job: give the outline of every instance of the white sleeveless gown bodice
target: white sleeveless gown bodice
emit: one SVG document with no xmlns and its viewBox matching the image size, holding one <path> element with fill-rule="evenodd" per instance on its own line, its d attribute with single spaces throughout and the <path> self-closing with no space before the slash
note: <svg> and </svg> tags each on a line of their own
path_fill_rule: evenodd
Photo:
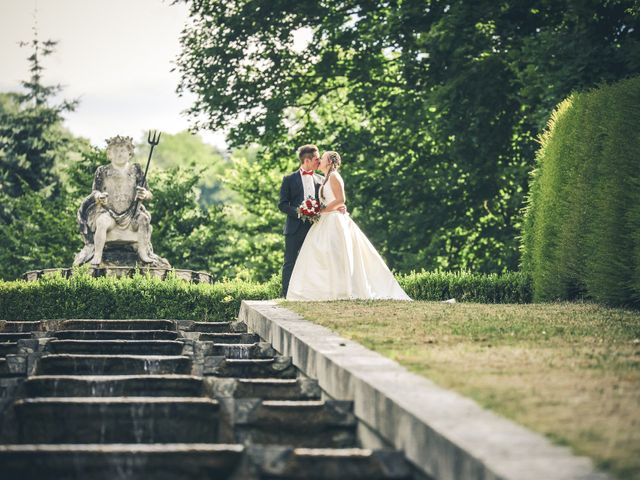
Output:
<svg viewBox="0 0 640 480">
<path fill-rule="evenodd" d="M 384 299 L 411 300 L 399 285 L 381 257 L 367 238 L 348 214 L 333 211 L 322 215 L 320 220 L 312 226 L 306 237 L 293 270 L 287 294 L 287 300 L 306 301 L 315 301 L 349 299 Z M 329 181 L 321 189 L 321 203 L 328 204 L 336 198 Z M 338 173 L 333 172 L 340 184 L 344 185 L 342 178 Z"/>
</svg>

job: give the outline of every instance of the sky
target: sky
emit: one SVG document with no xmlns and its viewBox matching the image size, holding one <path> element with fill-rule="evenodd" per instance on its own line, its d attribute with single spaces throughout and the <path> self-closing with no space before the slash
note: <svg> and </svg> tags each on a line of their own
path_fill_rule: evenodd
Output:
<svg viewBox="0 0 640 480">
<path fill-rule="evenodd" d="M 43 84 L 61 84 L 64 88 L 60 98 L 79 99 L 80 103 L 76 111 L 65 114 L 65 124 L 72 133 L 88 138 L 94 145 L 104 147 L 106 138 L 119 134 L 140 138 L 151 128 L 175 134 L 189 127 L 189 121 L 183 113 L 193 101 L 193 96 L 178 97 L 175 92 L 180 76 L 171 70 L 180 51 L 179 35 L 188 19 L 188 7 L 182 3 L 173 6 L 169 0 L 0 0 L 0 91 L 20 91 L 20 81 L 29 78 L 27 57 L 32 53 L 28 47 L 21 48 L 17 43 L 33 39 L 34 11 L 40 40 L 58 40 L 56 51 L 44 60 Z M 219 132 L 201 132 L 202 138 L 208 143 L 225 148 L 224 136 Z"/>
</svg>

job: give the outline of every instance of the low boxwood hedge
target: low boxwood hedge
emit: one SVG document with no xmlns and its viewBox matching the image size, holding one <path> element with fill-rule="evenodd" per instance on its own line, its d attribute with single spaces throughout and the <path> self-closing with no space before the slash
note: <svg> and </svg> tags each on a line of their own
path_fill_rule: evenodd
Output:
<svg viewBox="0 0 640 480">
<path fill-rule="evenodd" d="M 222 282 L 214 284 L 194 284 L 175 278 L 161 280 L 142 275 L 136 275 L 130 278 L 99 277 L 95 278 L 81 272 L 67 279 L 55 274 L 33 282 L 22 281 L 0 282 L 0 320 L 27 320 L 77 318 L 114 319 L 139 318 L 186 319 L 202 321 L 225 321 L 236 318 L 242 299 L 267 299 L 277 297 L 280 285 L 274 281 L 263 284 L 235 281 Z"/>
<path fill-rule="evenodd" d="M 225 321 L 236 318 L 242 299 L 272 299 L 278 297 L 280 289 L 280 279 L 277 275 L 269 282 L 260 284 L 237 280 L 221 282 L 214 284 L 194 284 L 175 278 L 160 280 L 146 275 L 136 275 L 130 278 L 100 277 L 96 279 L 81 271 L 67 279 L 59 275 L 50 275 L 33 282 L 22 281 L 0 282 L 0 320 L 29 320 L 75 318 L 116 319 L 139 318 L 187 319 L 202 321 Z M 400 284 L 413 300 L 439 301 L 454 298 L 459 301 L 490 303 L 528 303 L 531 299 L 530 279 L 524 274 L 516 272 L 499 275 L 424 271 L 397 276 Z"/>
<path fill-rule="evenodd" d="M 486 303 L 530 303 L 532 296 L 530 279 L 526 274 L 519 272 L 511 272 L 503 274 L 481 274 L 466 272 L 434 272 L 422 271 L 397 277 L 400 284 L 410 297 L 415 300 L 440 301 L 454 298 L 458 301 Z"/>
</svg>

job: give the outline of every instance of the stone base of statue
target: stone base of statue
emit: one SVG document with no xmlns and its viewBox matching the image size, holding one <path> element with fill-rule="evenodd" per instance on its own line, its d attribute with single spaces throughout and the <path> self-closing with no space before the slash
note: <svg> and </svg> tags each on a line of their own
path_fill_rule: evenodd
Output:
<svg viewBox="0 0 640 480">
<path fill-rule="evenodd" d="M 164 281 L 168 275 L 173 275 L 179 279 L 195 283 L 205 283 L 210 284 L 214 283 L 213 277 L 209 273 L 183 269 L 177 269 L 139 266 L 134 267 L 130 266 L 103 266 L 99 267 L 89 267 L 87 271 L 92 277 L 131 277 L 137 273 L 146 274 Z M 70 268 L 53 268 L 49 269 L 44 269 L 28 271 L 22 275 L 22 280 L 33 281 L 38 280 L 48 275 L 60 274 L 65 278 L 71 277 L 74 273 L 74 269 Z"/>
<path fill-rule="evenodd" d="M 132 244 L 111 244 L 107 243 L 104 248 L 102 261 L 99 267 L 126 266 L 138 265 L 140 264 L 137 251 Z M 154 265 L 146 265 L 150 267 Z"/>
<path fill-rule="evenodd" d="M 153 262 L 145 262 L 141 260 L 135 243 L 110 243 L 105 243 L 101 263 L 98 265 L 91 264 L 91 267 L 96 268 L 121 267 L 127 267 L 131 268 L 140 267 L 153 267 L 165 269 L 172 269 L 171 265 L 166 260 L 154 255 Z"/>
<path fill-rule="evenodd" d="M 141 259 L 138 247 L 138 243 L 128 238 L 121 238 L 123 233 L 128 233 L 130 237 L 134 232 L 114 232 L 116 235 L 109 231 L 103 250 L 101 261 L 99 265 L 91 264 L 92 267 L 97 268 L 116 266 L 126 266 L 132 268 L 136 266 L 153 267 L 167 269 L 173 268 L 168 261 L 154 253 L 151 244 L 147 243 L 145 248 L 146 252 L 146 258 L 151 261 L 146 262 Z M 86 245 L 76 256 L 74 260 L 74 266 L 90 263 L 94 256 L 94 245 L 91 243 Z"/>
</svg>

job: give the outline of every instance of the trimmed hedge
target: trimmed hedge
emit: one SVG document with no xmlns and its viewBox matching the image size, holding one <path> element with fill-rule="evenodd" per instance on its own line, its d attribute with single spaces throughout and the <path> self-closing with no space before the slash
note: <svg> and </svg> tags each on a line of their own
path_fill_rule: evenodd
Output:
<svg viewBox="0 0 640 480">
<path fill-rule="evenodd" d="M 413 273 L 397 277 L 400 284 L 410 297 L 415 300 L 439 301 L 454 298 L 458 301 L 486 303 L 528 303 L 532 300 L 530 280 L 526 274 L 519 272 L 511 272 L 503 274 L 475 274 L 467 272 L 423 272 Z"/>
<path fill-rule="evenodd" d="M 214 284 L 195 284 L 174 278 L 162 280 L 140 275 L 129 278 L 118 278 L 108 277 L 94 278 L 85 274 L 79 273 L 66 280 L 59 275 L 52 275 L 34 282 L 20 281 L 0 282 L 0 320 L 31 320 L 73 318 L 114 319 L 136 318 L 185 319 L 204 321 L 227 321 L 236 317 L 243 299 L 268 299 L 276 297 L 280 287 L 277 281 L 260 284 L 237 281 L 222 282 Z"/>
<path fill-rule="evenodd" d="M 6 282 L 0 281 L 0 320 L 30 320 L 71 318 L 116 319 L 137 318 L 186 319 L 202 321 L 226 321 L 236 317 L 243 299 L 272 299 L 278 297 L 280 289 L 280 279 L 277 275 L 270 281 L 264 284 L 235 281 L 222 282 L 211 285 L 190 283 L 174 278 L 162 280 L 142 275 L 125 278 L 104 277 L 94 278 L 85 273 L 79 272 L 67 279 L 59 275 L 49 275 L 35 282 L 19 281 Z M 459 301 L 468 301 L 488 303 L 526 303 L 532 299 L 529 278 L 521 273 L 510 273 L 501 275 L 439 272 L 420 272 L 397 276 L 400 283 L 412 299 L 437 301 L 455 298 Z"/>
<path fill-rule="evenodd" d="M 640 134 L 640 76 L 587 92 L 573 94 L 556 108 L 541 139 L 541 147 L 537 155 L 537 166 L 533 173 L 523 227 L 523 270 L 531 275 L 535 301 L 561 300 L 582 297 L 613 305 L 640 306 Z"/>
</svg>

